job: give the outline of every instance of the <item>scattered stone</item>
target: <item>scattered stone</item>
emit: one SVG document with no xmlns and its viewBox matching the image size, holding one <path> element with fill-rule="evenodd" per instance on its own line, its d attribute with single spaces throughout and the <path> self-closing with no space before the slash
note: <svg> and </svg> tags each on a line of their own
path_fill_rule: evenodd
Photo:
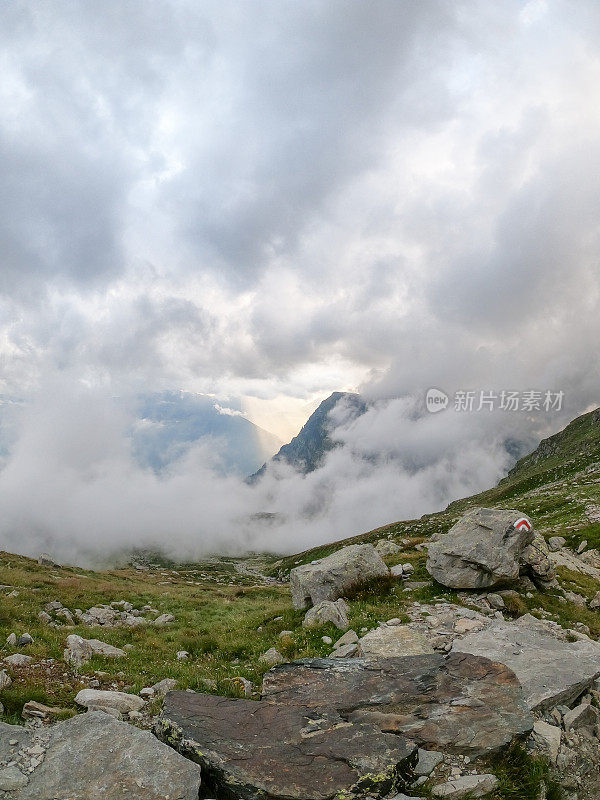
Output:
<svg viewBox="0 0 600 800">
<path fill-rule="evenodd" d="M 332 645 L 333 643 L 333 641 L 331 637 L 327 636 L 322 636 L 321 639 L 326 645 Z"/>
<path fill-rule="evenodd" d="M 454 630 L 458 636 L 475 631 L 481 630 L 484 626 L 484 622 L 476 619 L 460 618 L 454 624 Z"/>
<path fill-rule="evenodd" d="M 38 619 L 44 624 L 52 624 L 53 621 L 51 616 L 46 612 L 45 611 L 41 611 L 38 615 Z"/>
<path fill-rule="evenodd" d="M 486 596 L 487 601 L 493 609 L 498 610 L 505 610 L 506 606 L 505 602 L 501 595 L 496 593 L 491 593 Z"/>
<path fill-rule="evenodd" d="M 561 731 L 560 727 L 549 724 L 542 720 L 537 720 L 534 724 L 533 734 L 532 735 L 534 742 L 537 746 L 546 756 L 552 764 L 556 764 L 561 742 Z"/>
<path fill-rule="evenodd" d="M 177 660 L 181 661 L 183 660 L 187 660 L 190 658 L 190 654 L 188 651 L 182 650 L 183 651 L 178 651 L 176 655 Z"/>
<path fill-rule="evenodd" d="M 589 604 L 589 608 L 593 610 L 600 608 L 600 592 L 599 590 Z"/>
<path fill-rule="evenodd" d="M 431 790 L 434 797 L 452 800 L 463 797 L 468 794 L 472 798 L 480 798 L 492 792 L 498 784 L 498 780 L 493 774 L 484 774 L 480 775 L 465 775 L 451 780 L 444 784 L 436 786 Z"/>
<path fill-rule="evenodd" d="M 389 570 L 371 543 L 345 547 L 313 564 L 299 566 L 292 569 L 290 573 L 290 585 L 294 609 L 306 609 L 310 604 L 315 605 L 324 600 L 337 600 L 352 588 L 362 585 L 374 579 L 389 576 Z"/>
<path fill-rule="evenodd" d="M 168 624 L 174 621 L 175 617 L 171 614 L 163 614 L 154 620 L 153 624 L 160 627 Z"/>
<path fill-rule="evenodd" d="M 32 637 L 29 633 L 25 633 L 18 637 L 17 642 L 17 647 L 22 647 L 30 645 L 34 641 Z"/>
<path fill-rule="evenodd" d="M 166 678 L 150 687 L 154 689 L 157 695 L 166 695 L 166 693 L 175 689 L 177 685 L 177 680 L 170 678 Z"/>
<path fill-rule="evenodd" d="M 293 631 L 289 630 L 284 630 L 279 633 L 279 637 L 280 639 L 291 638 L 293 635 Z"/>
<path fill-rule="evenodd" d="M 381 732 L 373 725 L 345 721 L 332 709 L 321 709 L 317 715 L 311 710 L 296 706 L 173 691 L 167 695 L 162 715 L 155 724 L 156 735 L 199 763 L 210 776 L 218 796 L 254 798 L 267 797 L 271 800 L 324 800 L 338 796 L 350 797 L 355 795 L 381 797 L 394 788 L 396 780 L 416 759 L 416 747 L 402 736 Z"/>
<path fill-rule="evenodd" d="M 576 729 L 587 726 L 592 727 L 598 722 L 598 710 L 589 703 L 581 703 L 564 715 L 563 720 L 565 731 Z"/>
<path fill-rule="evenodd" d="M 357 633 L 353 630 L 348 630 L 336 641 L 334 646 L 336 649 L 346 645 L 356 643 L 359 641 L 359 637 Z"/>
<path fill-rule="evenodd" d="M 332 658 L 340 658 L 338 659 L 352 658 L 357 655 L 358 651 L 358 644 L 354 643 L 348 643 L 350 644 L 343 645 L 334 649 L 330 656 Z"/>
<path fill-rule="evenodd" d="M 578 555 L 582 554 L 587 547 L 588 543 L 588 541 L 584 539 L 579 545 L 576 551 Z"/>
<path fill-rule="evenodd" d="M 379 555 L 383 557 L 394 555 L 401 552 L 402 548 L 394 542 L 385 539 L 381 539 L 376 543 L 375 548 Z"/>
<path fill-rule="evenodd" d="M 565 591 L 564 596 L 567 601 L 577 606 L 582 608 L 587 606 L 587 601 L 585 597 L 577 593 L 570 591 Z"/>
<path fill-rule="evenodd" d="M 548 540 L 548 546 L 551 552 L 556 552 L 562 549 L 566 543 L 566 539 L 564 537 L 559 536 L 555 537 L 550 537 Z"/>
<path fill-rule="evenodd" d="M 406 626 L 389 626 L 383 625 L 369 632 L 358 641 L 358 653 L 360 657 L 373 658 L 371 657 L 383 658 L 398 657 L 414 655 L 430 654 L 434 652 L 425 635 Z"/>
<path fill-rule="evenodd" d="M 401 733 L 425 748 L 474 756 L 498 750 L 510 742 L 514 736 L 530 732 L 533 726 L 533 718 L 524 701 L 523 692 L 515 676 L 506 666 L 483 658 L 454 653 L 446 657 L 437 654 L 384 659 L 307 659 L 279 666 L 264 675 L 262 697 L 267 701 L 320 709 L 324 707 L 338 709 L 349 722 L 370 722 L 383 730 Z"/>
<path fill-rule="evenodd" d="M 139 711 L 144 705 L 144 701 L 140 696 L 117 691 L 110 691 L 91 689 L 85 689 L 78 692 L 75 698 L 75 702 L 80 705 L 89 709 L 91 708 L 100 710 L 110 708 L 115 709 L 122 714 L 126 714 L 130 711 L 134 710 Z"/>
<path fill-rule="evenodd" d="M 587 639 L 575 642 L 568 642 L 564 631 L 558 626 L 554 627 L 527 614 L 512 623 L 496 619 L 484 630 L 472 633 L 453 643 L 452 651 L 488 657 L 509 667 L 516 675 L 523 687 L 526 701 L 531 709 L 547 709 L 561 703 L 571 703 L 600 675 L 600 644 Z"/>
<path fill-rule="evenodd" d="M 24 704 L 21 716 L 25 719 L 36 719 L 46 721 L 54 720 L 63 716 L 69 712 L 66 709 L 58 707 L 51 707 L 35 701 L 31 700 Z"/>
<path fill-rule="evenodd" d="M 101 797 L 105 800 L 122 800 L 126 797 L 137 798 L 144 796 L 144 800 L 164 800 L 176 798 L 180 800 L 197 800 L 200 787 L 200 770 L 198 766 L 158 741 L 150 732 L 116 720 L 104 713 L 93 712 L 79 715 L 50 727 L 40 755 L 35 755 L 31 760 L 28 775 L 10 794 L 11 800 L 48 800 L 52 798 L 68 798 L 72 800 Z M 6 740 L 17 736 L 23 746 L 30 742 L 33 735 L 29 729 L 8 725 L 0 727 L 0 754 Z"/>
<path fill-rule="evenodd" d="M 17 637 L 15 633 L 13 632 L 7 637 L 6 642 L 9 647 L 16 647 L 17 643 Z"/>
<path fill-rule="evenodd" d="M 67 637 L 66 648 L 64 651 L 64 658 L 66 662 L 78 667 L 90 660 L 93 655 L 100 655 L 109 658 L 119 658 L 127 656 L 125 651 L 96 639 L 83 639 L 80 635 L 72 634 Z"/>
<path fill-rule="evenodd" d="M 533 541 L 533 528 L 531 523 L 520 511 L 480 508 L 468 512 L 448 532 L 429 544 L 428 550 L 427 569 L 434 579 L 446 587 L 470 589 L 492 587 L 518 578 L 521 556 L 524 550 Z M 526 521 L 524 525 L 516 528 L 521 519 Z"/>
<path fill-rule="evenodd" d="M 38 557 L 38 565 L 42 566 L 53 567 L 60 567 L 60 565 L 55 562 L 52 558 L 50 554 L 46 553 L 41 553 Z"/>
<path fill-rule="evenodd" d="M 264 653 L 260 656 L 259 660 L 264 663 L 265 663 L 271 667 L 284 662 L 285 660 L 282 654 L 275 648 L 270 648 Z"/>
<path fill-rule="evenodd" d="M 399 565 L 395 565 L 390 568 L 390 573 L 392 577 L 401 578 L 403 575 L 403 568 L 401 564 L 397 564 Z"/>
<path fill-rule="evenodd" d="M 316 627 L 331 622 L 340 630 L 345 630 L 349 627 L 348 614 L 349 609 L 346 602 L 341 598 L 335 601 L 324 600 L 307 611 L 302 623 L 303 627 Z"/>
<path fill-rule="evenodd" d="M 418 777 L 425 776 L 429 776 L 434 770 L 443 760 L 443 754 L 436 751 L 425 750 L 419 747 L 418 754 L 418 761 L 414 769 L 414 774 Z"/>
<path fill-rule="evenodd" d="M 140 690 L 139 695 L 145 700 L 152 698 L 155 694 L 155 690 L 151 687 L 145 687 Z"/>
<path fill-rule="evenodd" d="M 11 655 L 4 658 L 4 662 L 13 666 L 21 667 L 29 665 L 34 660 L 32 656 L 28 656 L 24 654 L 17 653 Z"/>
<path fill-rule="evenodd" d="M 403 574 L 408 576 L 409 575 L 413 573 L 415 569 L 413 564 L 409 562 L 402 564 L 402 566 Z"/>
<path fill-rule="evenodd" d="M 11 685 L 12 681 L 11 677 L 7 674 L 5 670 L 0 670 L 0 690 L 7 688 Z"/>
</svg>

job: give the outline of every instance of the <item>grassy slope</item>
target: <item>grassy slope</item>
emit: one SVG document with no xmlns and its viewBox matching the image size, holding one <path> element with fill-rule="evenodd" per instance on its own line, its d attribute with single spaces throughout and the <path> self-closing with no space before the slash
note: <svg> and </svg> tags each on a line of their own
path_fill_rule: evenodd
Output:
<svg viewBox="0 0 600 800">
<path fill-rule="evenodd" d="M 75 709 L 73 700 L 82 679 L 60 660 L 68 632 L 98 638 L 117 646 L 134 645 L 126 658 L 114 661 L 97 657 L 82 669 L 83 674 L 101 670 L 102 689 L 115 685 L 136 691 L 165 677 L 176 677 L 180 687 L 234 696 L 240 691 L 232 679 L 241 675 L 258 685 L 267 667 L 258 660 L 262 652 L 275 645 L 288 659 L 329 654 L 331 648 L 320 639 L 325 634 L 336 640 L 340 634 L 332 625 L 311 631 L 301 628 L 303 614 L 292 609 L 287 585 L 256 582 L 251 572 L 239 573 L 233 559 L 215 559 L 202 564 L 154 568 L 142 573 L 131 569 L 96 572 L 72 568 L 48 568 L 26 558 L 0 552 L 0 583 L 16 588 L 18 597 L 7 597 L 8 590 L 0 590 L 0 644 L 10 632 L 30 632 L 36 642 L 26 650 L 37 659 L 57 659 L 51 668 L 12 670 L 13 685 L 1 693 L 6 720 L 17 722 L 23 702 L 31 699 Z M 278 560 L 265 558 L 259 565 L 263 571 L 285 578 L 292 566 L 319 558 L 349 543 L 375 541 L 385 536 L 402 545 L 403 552 L 386 560 L 389 565 L 409 561 L 415 566 L 414 580 L 428 580 L 425 565 L 426 553 L 414 548 L 435 532 L 444 532 L 469 507 L 480 505 L 515 507 L 532 516 L 543 535 L 563 535 L 575 546 L 585 537 L 592 546 L 600 545 L 600 524 L 591 524 L 586 516 L 586 506 L 600 503 L 600 415 L 597 410 L 576 420 L 562 432 L 542 443 L 535 453 L 522 459 L 496 488 L 452 504 L 443 512 L 388 525 L 359 536 Z M 110 629 L 83 626 L 55 629 L 40 623 L 37 616 L 47 602 L 58 599 L 71 610 L 124 599 L 139 607 L 147 603 L 164 613 L 174 613 L 176 622 L 165 628 Z M 375 627 L 380 620 L 403 616 L 405 609 L 413 600 L 458 599 L 453 593 L 434 583 L 408 592 L 400 581 L 365 589 L 350 600 L 350 624 L 356 630 Z M 561 604 L 553 594 L 534 593 L 533 598 L 523 598 L 522 611 L 543 608 L 568 627 L 584 621 L 596 636 L 600 635 L 600 614 L 568 604 Z M 563 572 L 563 584 L 591 598 L 599 588 L 591 579 Z M 176 661 L 179 649 L 191 652 L 190 661 Z M 515 797 L 507 787 L 497 798 Z M 293 631 L 290 637 L 278 638 L 282 630 Z"/>
</svg>

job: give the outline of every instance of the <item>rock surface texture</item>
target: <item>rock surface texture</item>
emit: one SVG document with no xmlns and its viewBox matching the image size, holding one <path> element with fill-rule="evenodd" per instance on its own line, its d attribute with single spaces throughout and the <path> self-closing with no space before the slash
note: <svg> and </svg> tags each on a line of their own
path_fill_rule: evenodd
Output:
<svg viewBox="0 0 600 800">
<path fill-rule="evenodd" d="M 530 615 L 525 615 L 514 622 L 496 620 L 484 630 L 469 634 L 453 643 L 452 651 L 489 657 L 508 666 L 516 675 L 522 686 L 527 704 L 533 710 L 544 710 L 560 704 L 568 704 L 580 695 L 600 674 L 600 644 L 585 637 L 575 642 L 568 642 L 566 631 L 536 619 Z"/>
<path fill-rule="evenodd" d="M 533 540 L 534 535 L 531 521 L 517 510 L 478 508 L 467 513 L 445 534 L 441 535 L 428 546 L 427 571 L 441 584 L 452 588 L 467 589 L 489 588 L 516 580 L 519 575 L 522 553 Z"/>
<path fill-rule="evenodd" d="M 374 579 L 388 576 L 390 571 L 371 543 L 345 547 L 319 561 L 294 568 L 290 573 L 290 585 L 294 608 L 303 609 L 311 605 L 316 605 L 325 600 L 335 601 L 342 597 L 350 589 Z"/>
<path fill-rule="evenodd" d="M 4 795 L 12 800 L 97 800 L 130 800 L 142 797 L 146 800 L 197 800 L 200 786 L 200 768 L 161 743 L 150 733 L 121 722 L 101 712 L 90 712 L 57 724 L 49 728 L 27 729 L 16 726 L 0 724 L 0 771 L 7 768 L 10 761 L 20 787 Z"/>
<path fill-rule="evenodd" d="M 355 723 L 362 722 L 372 723 L 382 731 L 402 734 L 424 747 L 473 756 L 496 751 L 518 736 L 532 730 L 533 718 L 523 699 L 523 692 L 513 672 L 505 666 L 485 658 L 452 654 L 447 657 L 436 654 L 375 660 L 355 659 L 308 659 L 276 667 L 264 677 L 262 699 L 275 703 L 284 703 L 317 710 L 325 708 L 336 709 L 343 718 Z"/>
<path fill-rule="evenodd" d="M 161 739 L 201 765 L 204 789 L 242 800 L 293 800 L 328 800 L 337 796 L 350 797 L 354 795 L 380 797 L 390 792 L 401 776 L 417 759 L 416 746 L 401 736 L 383 733 L 374 725 L 360 722 L 347 723 L 332 709 L 319 710 L 186 692 L 170 692 L 166 698 L 162 716 L 156 723 L 155 732 Z"/>
</svg>

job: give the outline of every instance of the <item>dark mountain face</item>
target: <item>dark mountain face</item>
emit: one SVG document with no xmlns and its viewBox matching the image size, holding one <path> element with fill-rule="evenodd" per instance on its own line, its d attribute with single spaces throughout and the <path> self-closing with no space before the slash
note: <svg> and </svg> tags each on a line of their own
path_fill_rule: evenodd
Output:
<svg viewBox="0 0 600 800">
<path fill-rule="evenodd" d="M 335 392 L 322 402 L 309 418 L 297 436 L 293 438 L 291 442 L 281 447 L 278 453 L 272 458 L 271 462 L 286 462 L 304 474 L 312 472 L 321 465 L 327 452 L 337 446 L 335 441 L 330 436 L 335 425 L 329 415 L 340 403 L 344 404 L 344 417 L 345 421 L 355 418 L 365 413 L 367 406 L 360 396 L 356 394 L 341 392 Z M 250 476 L 249 481 L 253 482 L 264 474 L 268 466 L 267 462 L 254 475 Z"/>
</svg>

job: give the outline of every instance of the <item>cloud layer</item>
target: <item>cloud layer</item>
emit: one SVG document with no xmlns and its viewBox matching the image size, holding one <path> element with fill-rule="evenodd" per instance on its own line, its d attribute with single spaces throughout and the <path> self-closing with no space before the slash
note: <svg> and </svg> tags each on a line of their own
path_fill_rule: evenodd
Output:
<svg viewBox="0 0 600 800">
<path fill-rule="evenodd" d="M 192 523 L 202 516 L 236 546 L 292 541 L 285 532 L 241 531 L 237 520 L 261 510 L 279 510 L 306 543 L 429 510 L 497 478 L 505 465 L 502 443 L 509 437 L 531 442 L 597 402 L 599 270 L 600 11 L 596 2 L 412 2 L 343 0 L 324 3 L 147 2 L 5 2 L 0 9 L 0 247 L 0 394 L 37 399 L 0 478 L 10 492 L 0 543 L 16 548 L 24 529 L 31 532 L 31 548 L 63 535 L 71 541 L 152 537 L 171 525 L 181 543 L 211 538 Z M 345 443 L 311 479 L 290 476 L 255 492 L 218 483 L 200 446 L 167 482 L 136 471 L 121 435 L 125 421 L 107 417 L 105 398 L 176 388 L 205 393 L 254 411 L 260 426 L 288 436 L 318 399 L 337 389 L 359 389 L 378 406 L 357 428 L 339 433 Z M 560 414 L 415 418 L 413 402 L 432 385 L 447 390 L 564 390 L 564 406 Z M 355 452 L 384 452 L 389 444 L 394 456 L 365 463 Z M 34 488 L 42 493 L 33 518 L 27 500 Z M 109 430 L 97 439 L 96 403 Z M 145 514 L 155 496 L 165 514 Z M 71 404 L 91 408 L 81 423 Z M 98 528 L 87 538 L 84 520 Z"/>
</svg>

